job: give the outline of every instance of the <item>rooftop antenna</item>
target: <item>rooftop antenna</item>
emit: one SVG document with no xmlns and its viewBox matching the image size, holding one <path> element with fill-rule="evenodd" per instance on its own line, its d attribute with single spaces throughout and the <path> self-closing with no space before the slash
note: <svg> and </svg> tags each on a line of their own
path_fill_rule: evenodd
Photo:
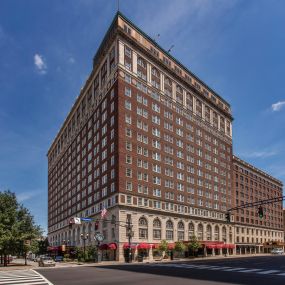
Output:
<svg viewBox="0 0 285 285">
<path fill-rule="evenodd" d="M 167 52 L 170 53 L 171 51 L 174 47 L 174 45 L 170 45 L 172 46 L 169 48 Z"/>
<path fill-rule="evenodd" d="M 160 34 L 157 34 L 154 39 L 155 43 L 157 41 L 160 36 Z"/>
<path fill-rule="evenodd" d="M 120 0 L 117 0 L 117 10 L 119 13 L 120 9 Z"/>
</svg>

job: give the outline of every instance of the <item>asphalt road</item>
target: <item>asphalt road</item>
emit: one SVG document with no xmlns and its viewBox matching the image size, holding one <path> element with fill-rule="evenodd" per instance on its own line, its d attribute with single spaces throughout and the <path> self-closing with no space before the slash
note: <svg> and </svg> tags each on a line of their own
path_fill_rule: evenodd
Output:
<svg viewBox="0 0 285 285">
<path fill-rule="evenodd" d="M 268 256 L 264 257 L 236 258 L 227 258 L 219 260 L 206 260 L 166 263 L 162 263 L 122 264 L 106 266 L 83 267 L 44 269 L 36 269 L 40 273 L 55 285 L 102 285 L 100 284 L 109 285 L 166 285 L 170 284 L 175 285 L 202 285 L 232 284 L 259 285 L 266 285 L 285 284 L 285 256 Z"/>
</svg>

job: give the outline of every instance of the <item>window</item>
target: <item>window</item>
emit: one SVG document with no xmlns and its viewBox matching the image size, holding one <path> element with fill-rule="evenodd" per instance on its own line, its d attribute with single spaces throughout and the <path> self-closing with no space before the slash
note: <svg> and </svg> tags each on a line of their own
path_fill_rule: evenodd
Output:
<svg viewBox="0 0 285 285">
<path fill-rule="evenodd" d="M 126 182 L 126 190 L 128 191 L 132 191 L 132 183 L 130 182 Z"/>
<path fill-rule="evenodd" d="M 131 97 L 131 89 L 129 87 L 125 87 L 125 95 L 129 97 Z"/>
<path fill-rule="evenodd" d="M 159 189 L 153 189 L 153 196 L 157 197 L 161 197 L 161 190 Z"/>
<path fill-rule="evenodd" d="M 190 241 L 193 237 L 194 235 L 195 237 L 194 224 L 193 223 L 189 223 L 188 230 L 189 228 L 189 239 Z"/>
<path fill-rule="evenodd" d="M 129 115 L 125 115 L 125 122 L 128 124 L 132 124 L 131 116 Z"/>
<path fill-rule="evenodd" d="M 126 177 L 130 177 L 131 179 L 132 175 L 132 170 L 128 168 L 126 168 Z"/>
<path fill-rule="evenodd" d="M 131 58 L 132 52 L 130 48 L 126 46 L 125 47 L 125 55 Z"/>
<path fill-rule="evenodd" d="M 166 240 L 173 240 L 173 224 L 171 220 L 168 220 L 166 223 Z"/>
<path fill-rule="evenodd" d="M 129 110 L 131 110 L 131 102 L 127 100 L 125 100 L 125 108 Z"/>
<path fill-rule="evenodd" d="M 141 217 L 139 220 L 138 224 L 139 228 L 139 239 L 148 239 L 148 223 L 146 219 L 147 218 Z"/>
<path fill-rule="evenodd" d="M 178 224 L 177 229 L 177 233 L 178 241 L 183 241 L 184 239 L 184 224 L 181 220 Z"/>
<path fill-rule="evenodd" d="M 154 218 L 153 225 L 153 239 L 157 239 L 160 240 L 161 238 L 161 223 L 159 219 L 157 217 L 155 220 Z"/>
<path fill-rule="evenodd" d="M 197 236 L 198 240 L 201 240 L 199 241 L 203 240 L 203 226 L 204 225 L 200 224 L 198 226 L 197 232 Z"/>
</svg>

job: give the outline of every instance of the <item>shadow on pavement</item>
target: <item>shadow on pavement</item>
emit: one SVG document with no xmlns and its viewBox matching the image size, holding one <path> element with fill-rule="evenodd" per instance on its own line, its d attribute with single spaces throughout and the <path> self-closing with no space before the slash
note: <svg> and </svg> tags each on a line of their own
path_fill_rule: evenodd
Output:
<svg viewBox="0 0 285 285">
<path fill-rule="evenodd" d="M 285 284 L 285 276 L 281 276 L 266 274 L 248 273 L 230 272 L 219 270 L 195 269 L 191 268 L 187 268 L 171 267 L 171 264 L 165 264 L 161 263 L 160 262 L 161 266 L 157 266 L 153 264 L 139 264 L 109 265 L 111 266 L 105 265 L 99 267 L 102 268 L 114 270 L 118 270 L 135 273 L 139 273 L 150 274 L 173 277 L 184 278 L 193 279 L 191 280 L 207 281 L 231 284 L 236 284 L 251 285 L 255 284 L 262 285 L 266 285 Z M 253 262 L 250 266 L 246 266 L 247 269 L 254 268 L 264 268 L 262 267 L 256 267 Z M 203 262 L 203 264 L 209 264 L 213 265 L 218 262 Z M 227 264 L 224 262 L 223 266 L 231 267 L 231 266 L 231 263 Z M 184 263 L 193 264 L 197 264 L 196 262 L 194 263 L 182 262 Z M 265 267 L 264 270 L 268 270 L 270 269 Z M 174 264 L 180 264 L 178 261 Z M 232 266 L 233 268 L 238 266 Z M 285 272 L 285 270 L 281 271 Z"/>
</svg>

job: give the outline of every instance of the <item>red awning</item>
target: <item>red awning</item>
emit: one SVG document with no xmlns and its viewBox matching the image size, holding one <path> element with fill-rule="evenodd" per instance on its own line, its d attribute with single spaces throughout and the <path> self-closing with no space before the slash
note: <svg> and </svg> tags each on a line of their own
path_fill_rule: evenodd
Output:
<svg viewBox="0 0 285 285">
<path fill-rule="evenodd" d="M 217 244 L 216 243 L 215 248 L 220 249 L 224 247 L 224 244 Z"/>
<path fill-rule="evenodd" d="M 151 248 L 151 245 L 146 243 L 140 243 L 137 248 L 140 249 L 147 249 Z"/>
<path fill-rule="evenodd" d="M 169 251 L 170 250 L 174 249 L 175 245 L 174 243 L 169 243 L 168 246 Z"/>
<path fill-rule="evenodd" d="M 108 244 L 101 244 L 99 248 L 101 250 L 107 250 L 108 248 Z"/>
<path fill-rule="evenodd" d="M 235 248 L 235 244 L 226 244 L 227 248 L 232 249 L 234 249 Z"/>
<path fill-rule="evenodd" d="M 123 245 L 123 249 L 131 248 L 134 249 L 136 248 L 136 245 L 135 244 L 131 244 L 129 247 L 129 243 L 126 243 Z"/>
<path fill-rule="evenodd" d="M 60 247 L 56 246 L 49 246 L 48 248 L 47 246 L 47 251 L 57 251 L 61 248 Z"/>
<path fill-rule="evenodd" d="M 117 244 L 115 243 L 109 243 L 108 245 L 108 249 L 113 250 L 117 249 Z"/>
<path fill-rule="evenodd" d="M 206 247 L 210 249 L 214 249 L 218 247 L 217 246 L 216 244 L 207 244 Z"/>
<path fill-rule="evenodd" d="M 152 245 L 152 249 L 159 249 L 159 244 L 152 244 L 151 247 Z"/>
</svg>

